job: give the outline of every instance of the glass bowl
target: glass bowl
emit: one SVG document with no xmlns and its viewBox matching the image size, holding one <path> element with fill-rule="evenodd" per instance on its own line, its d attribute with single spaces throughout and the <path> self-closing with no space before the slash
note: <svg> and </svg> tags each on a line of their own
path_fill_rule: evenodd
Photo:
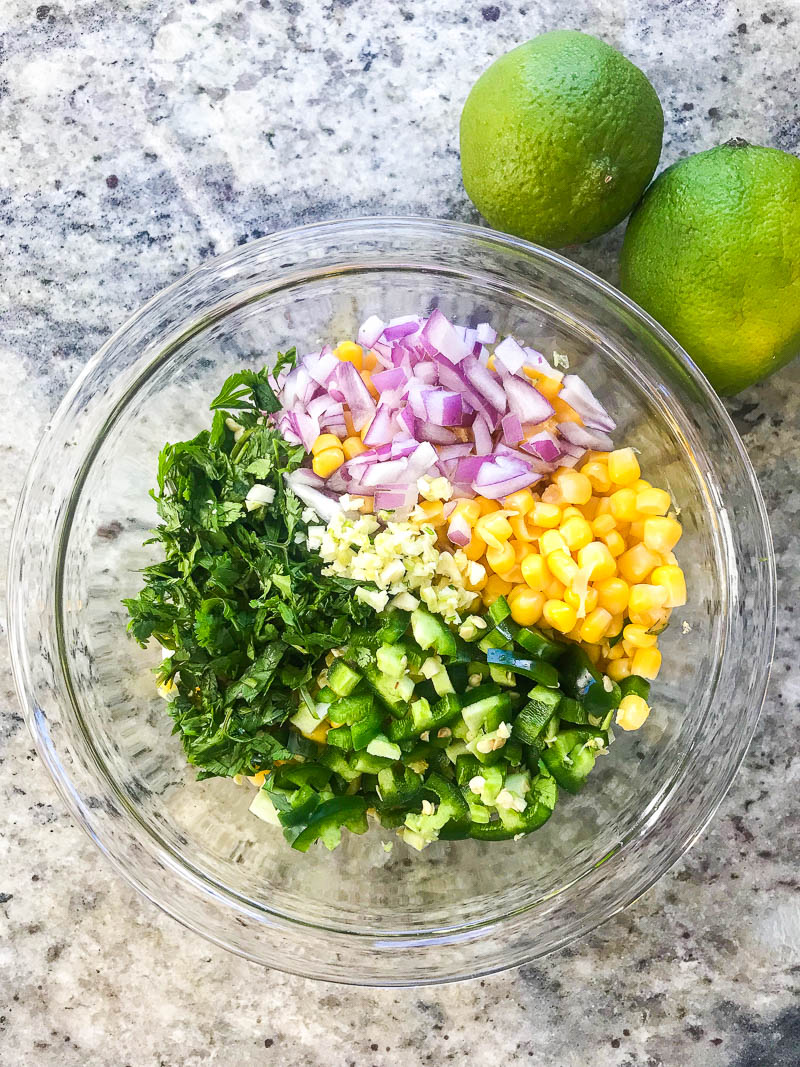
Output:
<svg viewBox="0 0 800 1067">
<path fill-rule="evenodd" d="M 73 815 L 128 880 L 162 909 L 211 940 L 258 963 L 316 978 L 379 985 L 427 983 L 476 976 L 529 961 L 579 938 L 645 892 L 691 844 L 718 806 L 746 751 L 766 689 L 774 635 L 773 555 L 763 503 L 745 450 L 721 404 L 687 355 L 656 323 L 612 287 L 558 255 L 485 229 L 424 219 L 376 218 L 315 225 L 273 235 L 203 265 L 150 301 L 102 347 L 67 394 L 35 456 L 19 506 L 10 561 L 10 626 L 16 683 L 37 748 Z M 226 780 L 194 781 L 152 678 L 159 649 L 141 650 L 127 635 L 121 599 L 139 589 L 138 570 L 156 557 L 143 543 L 157 519 L 149 493 L 161 444 L 192 436 L 209 423 L 208 403 L 227 373 L 260 364 L 295 343 L 302 352 L 350 336 L 366 316 L 426 312 L 436 305 L 461 324 L 487 320 L 549 354 L 556 348 L 600 395 L 618 422 L 617 441 L 636 444 L 644 473 L 672 492 L 685 530 L 679 549 L 691 598 L 664 636 L 664 668 L 654 688 L 653 712 L 641 732 L 619 736 L 580 797 L 563 797 L 547 826 L 517 843 L 442 842 L 415 854 L 376 827 L 363 837 L 347 835 L 338 851 L 293 852 L 278 831 L 247 813 L 253 790 Z"/>
</svg>

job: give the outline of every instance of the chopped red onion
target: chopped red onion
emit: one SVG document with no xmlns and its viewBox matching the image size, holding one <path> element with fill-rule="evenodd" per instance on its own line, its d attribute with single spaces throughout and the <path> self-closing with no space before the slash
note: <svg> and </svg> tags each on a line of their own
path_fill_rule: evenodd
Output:
<svg viewBox="0 0 800 1067">
<path fill-rule="evenodd" d="M 284 475 L 287 485 L 304 504 L 309 507 L 327 524 L 333 521 L 336 516 L 341 513 L 341 509 L 337 501 L 328 496 L 324 493 L 296 477 L 301 472 L 296 471 Z"/>
<path fill-rule="evenodd" d="M 505 442 L 509 445 L 513 445 L 523 440 L 524 436 L 522 425 L 518 416 L 514 414 L 507 414 L 501 421 L 503 436 Z"/>
<path fill-rule="evenodd" d="M 540 477 L 523 461 L 502 455 L 493 457 L 483 465 L 473 481 L 472 485 L 476 492 L 490 499 L 499 499 L 519 490 L 526 488 L 535 483 Z"/>
<path fill-rule="evenodd" d="M 408 372 L 406 368 L 400 366 L 390 369 L 377 372 L 372 374 L 372 380 L 375 387 L 381 394 L 386 390 L 394 389 L 405 385 L 408 379 Z"/>
<path fill-rule="evenodd" d="M 417 497 L 416 486 L 411 486 L 404 489 L 395 489 L 377 492 L 374 497 L 374 511 L 382 510 L 393 511 L 403 508 L 410 508 L 416 503 Z"/>
<path fill-rule="evenodd" d="M 488 323 L 480 323 L 476 329 L 476 338 L 481 344 L 488 345 L 494 344 L 497 337 L 497 331 Z"/>
<path fill-rule="evenodd" d="M 295 423 L 303 445 L 307 452 L 310 452 L 313 445 L 320 433 L 320 425 L 318 420 L 307 414 L 297 409 L 294 413 L 295 417 Z"/>
<path fill-rule="evenodd" d="M 394 422 L 394 413 L 387 405 L 380 403 L 374 417 L 363 437 L 363 443 L 369 447 L 382 444 L 389 443 L 396 433 Z"/>
<path fill-rule="evenodd" d="M 363 322 L 358 331 L 357 338 L 357 342 L 361 345 L 367 348 L 372 348 L 382 335 L 385 323 L 377 315 L 372 315 Z"/>
<path fill-rule="evenodd" d="M 463 412 L 461 394 L 440 389 L 426 390 L 421 394 L 428 420 L 438 426 L 447 427 L 461 425 Z"/>
<path fill-rule="evenodd" d="M 526 346 L 524 350 L 526 357 L 526 365 L 539 373 L 544 377 L 560 381 L 563 379 L 563 373 L 552 366 L 546 358 L 539 352 Z"/>
<path fill-rule="evenodd" d="M 452 364 L 457 364 L 469 354 L 471 346 L 467 347 L 457 333 L 454 327 L 439 309 L 435 309 L 431 314 L 421 332 L 421 338 L 437 352 L 442 353 Z"/>
<path fill-rule="evenodd" d="M 375 403 L 358 371 L 352 362 L 341 361 L 337 373 L 337 384 L 344 396 L 344 401 L 349 407 L 355 431 L 359 432 L 368 424 L 375 414 Z"/>
<path fill-rule="evenodd" d="M 526 355 L 525 351 L 512 336 L 507 336 L 500 344 L 495 347 L 494 352 L 495 359 L 499 361 L 511 374 L 517 374 L 526 362 Z"/>
<path fill-rule="evenodd" d="M 440 460 L 447 461 L 454 459 L 458 459 L 470 455 L 474 446 L 469 442 L 441 446 L 437 451 Z"/>
<path fill-rule="evenodd" d="M 503 383 L 508 399 L 509 411 L 520 418 L 521 422 L 525 424 L 537 424 L 544 421 L 554 414 L 554 409 L 548 400 L 526 380 L 514 377 L 508 377 Z"/>
<path fill-rule="evenodd" d="M 587 426 L 609 432 L 615 429 L 616 425 L 588 387 L 578 376 L 571 374 L 564 376 L 560 397 L 573 408 Z"/>
<path fill-rule="evenodd" d="M 555 436 L 547 431 L 543 431 L 533 436 L 520 446 L 524 451 L 529 452 L 545 462 L 550 463 L 558 461 L 563 453 Z"/>
<path fill-rule="evenodd" d="M 319 385 L 325 388 L 340 364 L 340 360 L 336 357 L 330 347 L 326 346 L 320 353 L 305 356 L 301 362 L 312 379 Z"/>
<path fill-rule="evenodd" d="M 399 340 L 418 331 L 420 326 L 420 320 L 416 317 L 410 318 L 403 318 L 391 321 L 383 330 L 383 338 L 388 342 Z"/>
<path fill-rule="evenodd" d="M 507 410 L 507 398 L 505 389 L 495 376 L 473 356 L 463 362 L 463 371 L 469 381 L 486 401 L 501 414 Z"/>
<path fill-rule="evenodd" d="M 599 430 L 588 430 L 572 422 L 558 423 L 559 434 L 570 442 L 581 447 L 598 451 L 611 451 L 613 447 L 613 441 L 611 437 Z"/>
<path fill-rule="evenodd" d="M 417 418 L 415 421 L 415 434 L 419 440 L 429 442 L 446 445 L 458 443 L 459 439 L 455 433 L 449 429 L 438 425 L 431 421 Z"/>
<path fill-rule="evenodd" d="M 448 526 L 447 536 L 450 541 L 459 547 L 465 547 L 470 543 L 472 536 L 472 531 L 463 514 L 457 514 L 452 517 Z"/>
</svg>

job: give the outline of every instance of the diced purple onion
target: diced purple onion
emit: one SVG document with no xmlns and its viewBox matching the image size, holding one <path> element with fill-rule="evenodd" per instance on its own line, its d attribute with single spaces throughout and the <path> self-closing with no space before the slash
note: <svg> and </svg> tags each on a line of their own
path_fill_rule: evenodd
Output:
<svg viewBox="0 0 800 1067">
<path fill-rule="evenodd" d="M 534 435 L 520 446 L 523 450 L 532 454 L 547 463 L 557 462 L 561 458 L 562 450 L 555 436 L 547 431 L 543 431 Z"/>
<path fill-rule="evenodd" d="M 512 336 L 507 336 L 500 344 L 495 347 L 494 352 L 495 359 L 499 361 L 511 374 L 517 374 L 519 370 L 523 367 L 526 361 L 526 355 L 525 351 Z"/>
<path fill-rule="evenodd" d="M 363 443 L 369 447 L 382 444 L 389 443 L 396 432 L 394 422 L 394 413 L 386 404 L 380 404 L 370 425 L 363 437 Z"/>
<path fill-rule="evenodd" d="M 363 322 L 358 331 L 357 338 L 357 343 L 367 348 L 372 348 L 382 335 L 385 324 L 377 315 L 372 315 Z"/>
<path fill-rule="evenodd" d="M 455 514 L 449 522 L 447 533 L 448 539 L 454 544 L 461 548 L 465 547 L 470 543 L 472 536 L 472 531 L 463 514 Z"/>
<path fill-rule="evenodd" d="M 463 412 L 461 397 L 460 393 L 437 389 L 423 391 L 422 396 L 428 420 L 438 426 L 448 427 L 461 425 Z"/>
<path fill-rule="evenodd" d="M 521 422 L 518 416 L 514 414 L 508 414 L 501 419 L 501 424 L 504 441 L 509 445 L 513 445 L 523 440 L 524 434 Z"/>
<path fill-rule="evenodd" d="M 488 345 L 494 344 L 497 337 L 497 331 L 488 323 L 480 323 L 476 329 L 476 338 L 481 344 Z"/>
<path fill-rule="evenodd" d="M 558 432 L 570 442 L 581 447 L 598 451 L 611 451 L 613 447 L 613 441 L 611 437 L 599 430 L 588 430 L 572 422 L 558 423 Z"/>
<path fill-rule="evenodd" d="M 431 314 L 421 332 L 421 338 L 429 344 L 433 349 L 446 357 L 452 364 L 457 364 L 469 354 L 471 346 L 467 347 L 457 333 L 454 327 L 439 309 L 435 309 Z"/>
<path fill-rule="evenodd" d="M 512 377 L 504 381 L 510 411 L 518 416 L 524 424 L 537 424 L 544 421 L 554 414 L 554 409 L 547 399 L 527 381 L 520 378 Z"/>
<path fill-rule="evenodd" d="M 570 405 L 588 427 L 608 432 L 615 429 L 616 425 L 588 387 L 578 376 L 571 374 L 564 377 L 560 394 L 560 398 Z"/>
</svg>

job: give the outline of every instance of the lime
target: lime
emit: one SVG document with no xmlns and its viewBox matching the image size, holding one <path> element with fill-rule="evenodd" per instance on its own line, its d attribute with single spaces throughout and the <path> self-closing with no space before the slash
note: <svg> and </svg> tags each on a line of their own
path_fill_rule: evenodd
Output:
<svg viewBox="0 0 800 1067">
<path fill-rule="evenodd" d="M 460 137 L 463 182 L 469 197 L 492 226 L 552 248 L 584 241 L 606 232 L 628 215 L 651 179 L 660 156 L 664 116 L 655 90 L 642 72 L 614 48 L 592 36 L 575 31 L 559 30 L 538 36 L 497 59 L 476 82 L 467 99 L 461 116 Z"/>
<path fill-rule="evenodd" d="M 778 369 L 800 351 L 800 159 L 780 150 L 752 145 L 738 139 L 680 161 L 663 172 L 648 191 L 627 226 L 621 257 L 621 282 L 623 290 L 652 314 L 685 348 L 720 393 L 732 394 Z"/>
</svg>

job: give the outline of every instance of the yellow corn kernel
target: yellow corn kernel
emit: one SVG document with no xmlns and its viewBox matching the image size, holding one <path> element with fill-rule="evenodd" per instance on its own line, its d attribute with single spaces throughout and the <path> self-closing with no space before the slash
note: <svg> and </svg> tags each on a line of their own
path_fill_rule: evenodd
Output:
<svg viewBox="0 0 800 1067">
<path fill-rule="evenodd" d="M 589 644 L 584 650 L 587 656 L 593 664 L 597 665 L 601 657 L 601 649 L 599 645 L 593 644 Z"/>
<path fill-rule="evenodd" d="M 478 563 L 474 568 L 471 566 L 464 571 L 464 584 L 470 590 L 477 593 L 484 589 L 488 580 L 488 573 L 485 568 Z"/>
<path fill-rule="evenodd" d="M 592 528 L 589 523 L 582 515 L 571 515 L 563 521 L 560 527 L 560 533 L 570 551 L 575 552 L 593 540 Z"/>
<path fill-rule="evenodd" d="M 605 608 L 597 608 L 587 615 L 581 627 L 580 634 L 582 640 L 590 644 L 596 644 L 601 640 L 612 620 L 612 615 Z"/>
<path fill-rule="evenodd" d="M 476 499 L 458 499 L 449 518 L 451 518 L 457 515 L 463 518 L 470 527 L 474 527 L 481 515 L 480 504 Z"/>
<path fill-rule="evenodd" d="M 555 481 L 558 486 L 565 501 L 570 504 L 586 504 L 592 495 L 592 484 L 587 476 L 573 469 L 567 469 L 555 475 Z"/>
<path fill-rule="evenodd" d="M 581 510 L 575 505 L 570 504 L 562 509 L 561 526 L 569 517 L 575 517 L 582 518 L 583 516 Z"/>
<path fill-rule="evenodd" d="M 502 512 L 494 512 L 480 517 L 475 525 L 475 530 L 489 546 L 499 548 L 513 536 L 513 530 L 508 520 Z"/>
<path fill-rule="evenodd" d="M 601 498 L 600 496 L 593 495 L 587 503 L 583 505 L 581 505 L 580 510 L 584 518 L 591 523 L 595 519 Z"/>
<path fill-rule="evenodd" d="M 543 503 L 554 504 L 558 506 L 564 504 L 560 489 L 555 483 L 550 483 L 541 494 L 541 500 Z M 541 522 L 536 524 L 543 525 Z"/>
<path fill-rule="evenodd" d="M 341 448 L 327 448 L 314 456 L 312 463 L 312 469 L 319 477 L 326 478 L 335 472 L 344 462 L 344 453 Z"/>
<path fill-rule="evenodd" d="M 597 461 L 585 462 L 579 471 L 588 478 L 594 491 L 598 493 L 607 493 L 610 489 L 612 484 L 608 471 L 607 464 Z"/>
<path fill-rule="evenodd" d="M 370 496 L 362 498 L 362 503 L 359 509 L 360 513 L 365 514 L 372 514 L 374 510 L 374 497 Z"/>
<path fill-rule="evenodd" d="M 575 626 L 577 619 L 577 614 L 574 608 L 567 604 L 563 600 L 549 599 L 544 603 L 542 614 L 547 624 L 562 634 L 566 634 Z"/>
<path fill-rule="evenodd" d="M 580 619 L 576 621 L 575 627 L 565 635 L 568 641 L 575 642 L 581 642 L 580 634 L 583 620 Z"/>
<path fill-rule="evenodd" d="M 351 341 L 343 341 L 334 350 L 334 354 L 339 360 L 353 363 L 359 371 L 363 369 L 363 350 L 361 346 Z"/>
<path fill-rule="evenodd" d="M 569 551 L 563 539 L 558 531 L 554 530 L 547 530 L 540 539 L 540 549 L 542 554 L 546 557 L 555 552 L 562 551 L 565 555 L 569 555 Z"/>
<path fill-rule="evenodd" d="M 630 587 L 628 610 L 631 621 L 634 621 L 633 617 L 657 610 L 665 605 L 667 590 L 660 586 L 648 584 L 635 584 Z"/>
<path fill-rule="evenodd" d="M 572 582 L 578 573 L 579 569 L 578 566 L 569 554 L 563 551 L 557 551 L 547 555 L 547 564 L 549 569 L 554 576 L 566 586 Z"/>
<path fill-rule="evenodd" d="M 535 539 L 528 526 L 525 517 L 521 515 L 511 515 L 508 520 L 512 528 L 514 536 L 516 539 L 524 542 L 529 545 Z"/>
<path fill-rule="evenodd" d="M 326 720 L 322 720 L 316 728 L 310 733 L 306 735 L 308 738 L 320 744 L 325 744 L 326 740 L 327 734 L 331 727 L 330 723 Z"/>
<path fill-rule="evenodd" d="M 624 579 L 617 577 L 611 577 L 596 583 L 599 606 L 606 608 L 613 615 L 621 615 L 627 607 L 629 596 L 629 586 Z"/>
<path fill-rule="evenodd" d="M 530 547 L 528 543 L 517 538 L 511 538 L 508 542 L 514 550 L 516 563 L 520 564 L 525 557 L 530 551 Z"/>
<path fill-rule="evenodd" d="M 636 508 L 636 494 L 634 490 L 630 488 L 624 488 L 614 492 L 608 499 L 610 500 L 611 513 L 618 522 L 633 522 L 639 517 Z"/>
<path fill-rule="evenodd" d="M 511 494 L 504 499 L 504 509 L 517 512 L 521 516 L 526 516 L 536 504 L 533 494 L 530 489 L 524 489 Z"/>
<path fill-rule="evenodd" d="M 650 708 L 644 699 L 634 694 L 629 694 L 622 699 L 617 710 L 615 720 L 617 725 L 624 730 L 628 731 L 637 730 L 643 725 L 650 713 Z"/>
<path fill-rule="evenodd" d="M 608 472 L 612 482 L 620 486 L 627 486 L 637 481 L 641 474 L 640 466 L 634 451 L 630 448 L 623 448 L 609 452 L 608 463 Z"/>
<path fill-rule="evenodd" d="M 638 520 L 630 523 L 627 532 L 627 538 L 631 543 L 643 541 L 644 527 L 644 520 Z"/>
<path fill-rule="evenodd" d="M 465 546 L 463 550 L 465 554 L 470 561 L 479 561 L 483 557 L 487 547 L 486 542 L 473 530 L 470 542 Z"/>
<path fill-rule="evenodd" d="M 625 621 L 623 614 L 616 614 L 612 616 L 612 621 L 609 625 L 605 635 L 606 639 L 610 639 L 619 635 L 622 631 Z"/>
<path fill-rule="evenodd" d="M 371 372 L 367 370 L 361 370 L 360 375 L 370 394 L 374 399 L 378 399 L 380 394 L 373 382 Z"/>
<path fill-rule="evenodd" d="M 325 450 L 331 448 L 342 448 L 342 443 L 336 435 L 327 433 L 318 436 L 312 446 L 312 455 L 316 455 Z"/>
<path fill-rule="evenodd" d="M 640 514 L 652 516 L 665 516 L 671 507 L 671 496 L 665 491 L 658 488 L 648 487 L 637 489 L 636 506 Z"/>
<path fill-rule="evenodd" d="M 641 583 L 660 562 L 660 558 L 642 543 L 636 543 L 617 559 L 617 565 L 620 575 L 631 584 Z"/>
<path fill-rule="evenodd" d="M 617 642 L 613 647 L 609 647 L 605 655 L 606 660 L 610 662 L 624 657 L 625 653 L 621 643 Z"/>
<path fill-rule="evenodd" d="M 556 578 L 552 578 L 544 591 L 548 599 L 557 600 L 563 600 L 566 590 L 565 585 Z"/>
<path fill-rule="evenodd" d="M 374 351 L 371 350 L 363 355 L 363 368 L 371 372 L 379 368 L 379 363 L 377 355 Z"/>
<path fill-rule="evenodd" d="M 667 594 L 664 606 L 670 608 L 683 606 L 686 602 L 687 597 L 685 579 L 683 572 L 679 566 L 669 564 L 656 567 L 649 576 L 652 583 L 665 589 Z"/>
<path fill-rule="evenodd" d="M 544 591 L 551 579 L 551 575 L 544 557 L 534 552 L 529 552 L 520 564 L 524 580 L 533 591 Z"/>
<path fill-rule="evenodd" d="M 592 530 L 596 538 L 601 538 L 616 528 L 616 521 L 610 513 L 598 514 L 592 523 Z"/>
<path fill-rule="evenodd" d="M 342 444 L 342 448 L 346 459 L 350 460 L 368 450 L 359 437 L 356 436 L 346 437 Z"/>
<path fill-rule="evenodd" d="M 657 643 L 657 636 L 646 631 L 643 627 L 632 624 L 628 624 L 623 631 L 623 636 L 626 643 L 635 649 L 654 647 Z"/>
<path fill-rule="evenodd" d="M 598 501 L 597 509 L 595 518 L 596 518 L 604 514 L 612 515 L 612 508 L 610 498 L 606 496 L 601 496 Z"/>
<path fill-rule="evenodd" d="M 589 586 L 581 604 L 581 596 L 572 589 L 566 589 L 563 596 L 564 601 L 577 609 L 579 618 L 583 618 L 598 606 L 598 591 L 594 588 Z"/>
<path fill-rule="evenodd" d="M 647 547 L 656 552 L 662 553 L 671 552 L 680 539 L 682 532 L 681 524 L 676 519 L 665 517 L 650 517 L 645 520 L 643 540 Z"/>
<path fill-rule="evenodd" d="M 559 526 L 561 519 L 561 508 L 555 504 L 543 502 L 536 502 L 530 514 L 531 519 L 533 523 L 546 529 L 553 529 Z"/>
<path fill-rule="evenodd" d="M 504 579 L 513 585 L 520 585 L 524 584 L 524 580 L 521 569 L 519 564 L 515 564 L 515 566 L 509 571 L 503 574 Z"/>
<path fill-rule="evenodd" d="M 532 590 L 526 586 L 516 586 L 517 594 L 510 603 L 511 607 L 511 617 L 518 624 L 522 626 L 532 626 L 540 620 L 545 602 L 544 592 Z"/>
<path fill-rule="evenodd" d="M 606 544 L 613 558 L 619 557 L 626 551 L 626 542 L 619 530 L 612 530 L 601 539 Z"/>
<path fill-rule="evenodd" d="M 606 669 L 605 673 L 614 681 L 618 682 L 631 675 L 631 660 L 627 657 L 621 657 L 613 660 L 609 660 L 606 665 Z"/>
<path fill-rule="evenodd" d="M 444 517 L 443 501 L 432 501 L 420 500 L 417 506 L 423 514 L 420 518 L 411 520 L 417 522 L 422 522 L 437 528 L 449 521 Z"/>
<path fill-rule="evenodd" d="M 498 502 L 489 498 L 477 497 L 481 513 L 481 515 L 486 515 L 500 510 L 500 506 Z"/>
<path fill-rule="evenodd" d="M 516 555 L 514 550 L 508 541 L 504 542 L 499 542 L 495 545 L 489 544 L 486 550 L 486 558 L 488 566 L 496 574 L 504 576 L 516 566 Z"/>
<path fill-rule="evenodd" d="M 617 568 L 615 560 L 607 545 L 599 541 L 592 541 L 578 551 L 578 561 L 581 569 L 589 569 L 589 580 L 600 581 L 615 576 Z"/>
<path fill-rule="evenodd" d="M 654 680 L 658 675 L 661 665 L 662 657 L 660 651 L 656 647 L 651 648 L 638 648 L 631 659 L 631 672 L 649 680 Z"/>
<path fill-rule="evenodd" d="M 512 584 L 495 574 L 489 576 L 481 595 L 484 605 L 488 607 L 501 596 L 508 596 L 512 588 Z"/>
</svg>

